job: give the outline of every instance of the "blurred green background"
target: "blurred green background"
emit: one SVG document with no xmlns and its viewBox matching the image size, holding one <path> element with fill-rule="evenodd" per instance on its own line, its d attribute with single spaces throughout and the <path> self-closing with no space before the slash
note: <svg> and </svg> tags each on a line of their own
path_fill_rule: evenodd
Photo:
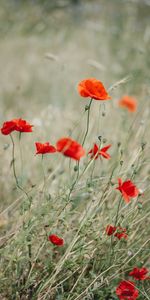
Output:
<svg viewBox="0 0 150 300">
<path fill-rule="evenodd" d="M 20 117 L 34 124 L 34 132 L 30 135 L 23 135 L 24 181 L 31 185 L 41 180 L 41 170 L 38 166 L 38 160 L 35 155 L 35 141 L 50 141 L 53 145 L 60 137 L 71 134 L 74 139 L 81 141 L 85 130 L 86 118 L 83 114 L 85 105 L 89 101 L 78 96 L 77 85 L 80 80 L 90 77 L 95 77 L 103 82 L 106 89 L 121 80 L 122 84 L 116 84 L 116 88 L 111 91 L 112 100 L 108 105 L 92 103 L 91 132 L 88 149 L 97 139 L 99 135 L 114 145 L 112 154 L 116 155 L 118 141 L 126 148 L 128 140 L 127 158 L 141 143 L 148 141 L 149 132 L 150 74 L 150 1 L 96 0 L 80 0 L 76 1 L 66 0 L 56 1 L 49 0 L 42 1 L 0 0 L 0 64 L 1 68 L 0 87 L 0 125 L 5 121 Z M 2 207 L 14 200 L 14 179 L 12 175 L 10 138 L 1 135 L 0 159 L 1 169 L 0 186 Z M 129 114 L 118 107 L 118 101 L 124 93 L 137 97 L 138 107 L 137 115 Z M 16 160 L 18 164 L 18 177 L 20 173 L 19 162 L 20 158 L 18 145 L 16 147 Z M 50 160 L 50 168 L 54 168 L 58 162 L 57 157 Z M 14 134 L 16 143 L 18 143 L 18 136 Z"/>
<path fill-rule="evenodd" d="M 0 121 L 13 117 L 26 117 L 31 118 L 50 104 L 63 107 L 67 105 L 75 107 L 79 104 L 76 86 L 80 80 L 89 77 L 95 77 L 101 80 L 108 87 L 125 76 L 133 76 L 131 81 L 128 85 L 123 87 L 123 92 L 142 97 L 150 94 L 147 85 L 150 79 L 149 71 L 150 63 L 150 1 L 96 0 L 73 0 L 44 0 L 42 1 L 0 0 L 0 47 L 1 83 L 0 95 L 1 109 Z M 113 96 L 120 97 L 122 90 L 117 90 Z"/>
</svg>

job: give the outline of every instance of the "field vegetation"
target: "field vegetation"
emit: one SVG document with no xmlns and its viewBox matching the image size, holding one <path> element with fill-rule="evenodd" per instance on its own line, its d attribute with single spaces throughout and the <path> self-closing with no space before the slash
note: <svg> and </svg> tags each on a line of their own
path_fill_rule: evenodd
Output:
<svg viewBox="0 0 150 300">
<path fill-rule="evenodd" d="M 86 1 L 11 1 L 0 0 L 0 63 L 1 67 L 0 112 L 0 123 L 1 133 L 4 122 L 21 118 L 33 125 L 32 132 L 24 132 L 16 122 L 11 134 L 0 134 L 0 164 L 1 168 L 0 179 L 0 254 L 1 258 L 0 283 L 0 299 L 21 300 L 29 299 L 46 300 L 141 300 L 150 299 L 150 178 L 150 159 L 149 155 L 150 125 L 150 5 L 149 1 L 98 0 Z M 103 84 L 111 99 L 105 100 L 105 95 L 100 99 L 96 99 L 97 89 L 90 84 L 89 89 L 84 90 L 88 97 L 79 88 L 79 83 L 88 78 L 95 78 Z M 67 136 L 81 145 L 80 154 L 75 146 L 66 153 L 58 147 L 58 140 Z M 56 148 L 56 152 L 41 155 L 36 153 L 36 142 L 43 143 L 48 142 Z M 119 286 L 121 282 L 130 284 L 128 294 L 120 296 L 118 291 L 125 289 Z M 142 270 L 139 276 L 130 274 L 135 268 Z M 121 105 L 120 100 L 129 95 L 129 102 Z M 95 143 L 98 147 L 97 152 L 91 151 Z M 79 157 L 83 148 L 86 154 Z"/>
</svg>

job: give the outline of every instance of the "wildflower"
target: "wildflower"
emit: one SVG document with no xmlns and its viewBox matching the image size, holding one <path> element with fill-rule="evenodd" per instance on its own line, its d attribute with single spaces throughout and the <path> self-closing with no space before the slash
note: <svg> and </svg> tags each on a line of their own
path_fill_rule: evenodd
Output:
<svg viewBox="0 0 150 300">
<path fill-rule="evenodd" d="M 14 131 L 25 132 L 32 132 L 32 129 L 33 125 L 31 125 L 26 121 L 22 119 L 14 119 L 10 121 L 8 121 L 3 123 L 3 125 L 1 129 L 1 133 L 5 135 L 7 135 Z"/>
<path fill-rule="evenodd" d="M 63 246 L 64 244 L 64 240 L 56 235 L 55 234 L 51 234 L 50 236 L 49 234 L 48 240 L 53 244 L 57 246 Z"/>
<path fill-rule="evenodd" d="M 148 278 L 147 276 L 146 276 L 148 272 L 147 268 L 143 267 L 144 268 L 139 268 L 135 267 L 129 274 L 130 277 L 131 275 L 134 279 L 139 280 L 144 280 Z"/>
<path fill-rule="evenodd" d="M 110 159 L 110 156 L 107 152 L 107 151 L 111 146 L 112 145 L 108 145 L 100 149 L 99 154 L 100 155 L 104 157 L 106 159 Z"/>
<path fill-rule="evenodd" d="M 139 294 L 137 289 L 135 288 L 135 284 L 133 282 L 129 281 L 121 281 L 117 288 L 116 289 L 116 293 L 119 299 L 122 300 L 136 300 L 138 296 L 138 294 Z"/>
<path fill-rule="evenodd" d="M 114 234 L 114 236 L 118 238 L 119 240 L 123 238 L 126 239 L 127 239 L 128 235 L 127 236 L 126 230 L 125 228 L 117 227 L 116 227 L 112 225 L 107 225 L 106 229 L 106 233 L 109 237 L 110 236 Z"/>
<path fill-rule="evenodd" d="M 121 181 L 123 180 L 119 178 L 118 181 L 119 186 L 116 189 L 120 191 L 121 192 L 124 199 L 126 203 L 129 203 L 130 202 L 130 198 L 133 198 L 138 196 L 139 192 L 139 191 L 132 181 L 130 180 L 128 180 L 124 182 Z"/>
<path fill-rule="evenodd" d="M 119 104 L 120 107 L 124 107 L 128 109 L 128 111 L 133 112 L 135 112 L 137 109 L 137 102 L 135 98 L 130 96 L 124 95 L 126 96 L 124 96 L 120 99 Z"/>
<path fill-rule="evenodd" d="M 62 153 L 63 155 L 67 156 L 76 160 L 81 160 L 79 159 L 85 155 L 85 151 L 81 145 L 77 142 L 68 137 L 64 137 L 57 141 L 56 145 L 57 151 Z"/>
<path fill-rule="evenodd" d="M 21 119 L 14 119 L 13 122 L 15 122 L 16 126 L 15 130 L 21 132 L 32 132 L 32 129 L 33 125 L 29 124 L 27 121 L 20 118 Z"/>
<path fill-rule="evenodd" d="M 101 81 L 98 80 L 94 78 L 89 78 L 80 82 L 78 86 L 78 90 L 79 94 L 83 97 L 89 97 L 96 100 L 107 100 L 112 98 L 108 95 L 108 94 L 104 86 Z"/>
<path fill-rule="evenodd" d="M 110 145 L 106 146 L 100 149 L 99 148 L 97 144 L 94 144 L 93 148 L 87 153 L 92 155 L 91 156 L 90 158 L 92 159 L 92 158 L 96 159 L 99 157 L 97 156 L 102 156 L 106 159 L 110 159 L 110 156 L 107 152 L 107 150 L 112 146 Z"/>
<path fill-rule="evenodd" d="M 117 232 L 113 235 L 119 239 L 119 240 L 123 238 L 126 239 L 127 239 L 128 235 L 127 236 L 126 229 L 124 228 L 118 227 Z"/>
<path fill-rule="evenodd" d="M 15 130 L 16 126 L 15 122 L 12 120 L 11 121 L 7 121 L 3 123 L 3 125 L 1 129 L 1 133 L 4 135 L 8 135 L 13 131 Z"/>
<path fill-rule="evenodd" d="M 106 233 L 108 236 L 113 235 L 114 232 L 116 231 L 117 227 L 111 225 L 107 225 L 106 229 Z"/>
<path fill-rule="evenodd" d="M 91 156 L 90 158 L 92 159 L 93 158 L 96 160 L 98 158 L 99 154 L 99 146 L 98 148 L 97 144 L 94 144 L 93 148 L 87 153 L 92 155 Z"/>
<path fill-rule="evenodd" d="M 37 142 L 35 143 L 36 147 L 36 151 L 37 150 L 36 154 L 41 154 L 52 153 L 56 152 L 56 148 L 53 146 L 48 143 L 50 142 L 42 143 L 44 144 Z"/>
</svg>

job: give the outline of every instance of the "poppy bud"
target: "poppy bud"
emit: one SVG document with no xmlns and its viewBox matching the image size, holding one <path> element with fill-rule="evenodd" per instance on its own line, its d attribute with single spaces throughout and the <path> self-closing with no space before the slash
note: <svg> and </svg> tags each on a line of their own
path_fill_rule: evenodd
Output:
<svg viewBox="0 0 150 300">
<path fill-rule="evenodd" d="M 123 154 L 123 150 L 121 148 L 120 153 L 122 156 Z"/>
<path fill-rule="evenodd" d="M 77 167 L 79 166 L 75 166 L 74 169 L 75 172 L 77 172 L 79 168 Z"/>
<path fill-rule="evenodd" d="M 144 141 L 141 145 L 142 150 L 144 150 L 146 145 L 146 143 Z"/>
<path fill-rule="evenodd" d="M 103 143 L 106 143 L 107 141 L 107 139 L 105 138 L 103 138 Z"/>
<path fill-rule="evenodd" d="M 86 105 L 85 107 L 85 111 L 89 110 L 89 105 Z"/>
</svg>

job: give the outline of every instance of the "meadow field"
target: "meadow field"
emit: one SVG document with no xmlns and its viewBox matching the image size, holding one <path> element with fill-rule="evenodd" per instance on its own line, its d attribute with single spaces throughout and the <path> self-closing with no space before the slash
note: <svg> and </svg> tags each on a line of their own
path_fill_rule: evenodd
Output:
<svg viewBox="0 0 150 300">
<path fill-rule="evenodd" d="M 150 299 L 150 142 L 150 1 L 126 0 L 84 0 L 78 1 L 56 0 L 30 1 L 0 0 L 0 64 L 1 68 L 0 85 L 0 171 L 0 256 L 1 260 L 0 279 L 0 300 L 84 300 L 141 300 Z M 7 134 L 3 132 L 4 122 L 18 119 L 23 119 L 33 126 L 29 133 L 15 127 Z M 106 96 L 96 98 L 97 89 L 92 87 L 93 78 L 101 82 L 112 99 L 105 101 Z M 52 153 L 36 154 L 36 142 L 43 143 L 48 142 L 56 148 Z M 66 137 L 77 143 L 67 152 L 66 148 L 60 149 L 57 142 Z M 78 85 L 87 78 L 90 87 L 81 92 Z M 124 96 L 128 96 L 129 102 L 120 104 Z"/>
</svg>

